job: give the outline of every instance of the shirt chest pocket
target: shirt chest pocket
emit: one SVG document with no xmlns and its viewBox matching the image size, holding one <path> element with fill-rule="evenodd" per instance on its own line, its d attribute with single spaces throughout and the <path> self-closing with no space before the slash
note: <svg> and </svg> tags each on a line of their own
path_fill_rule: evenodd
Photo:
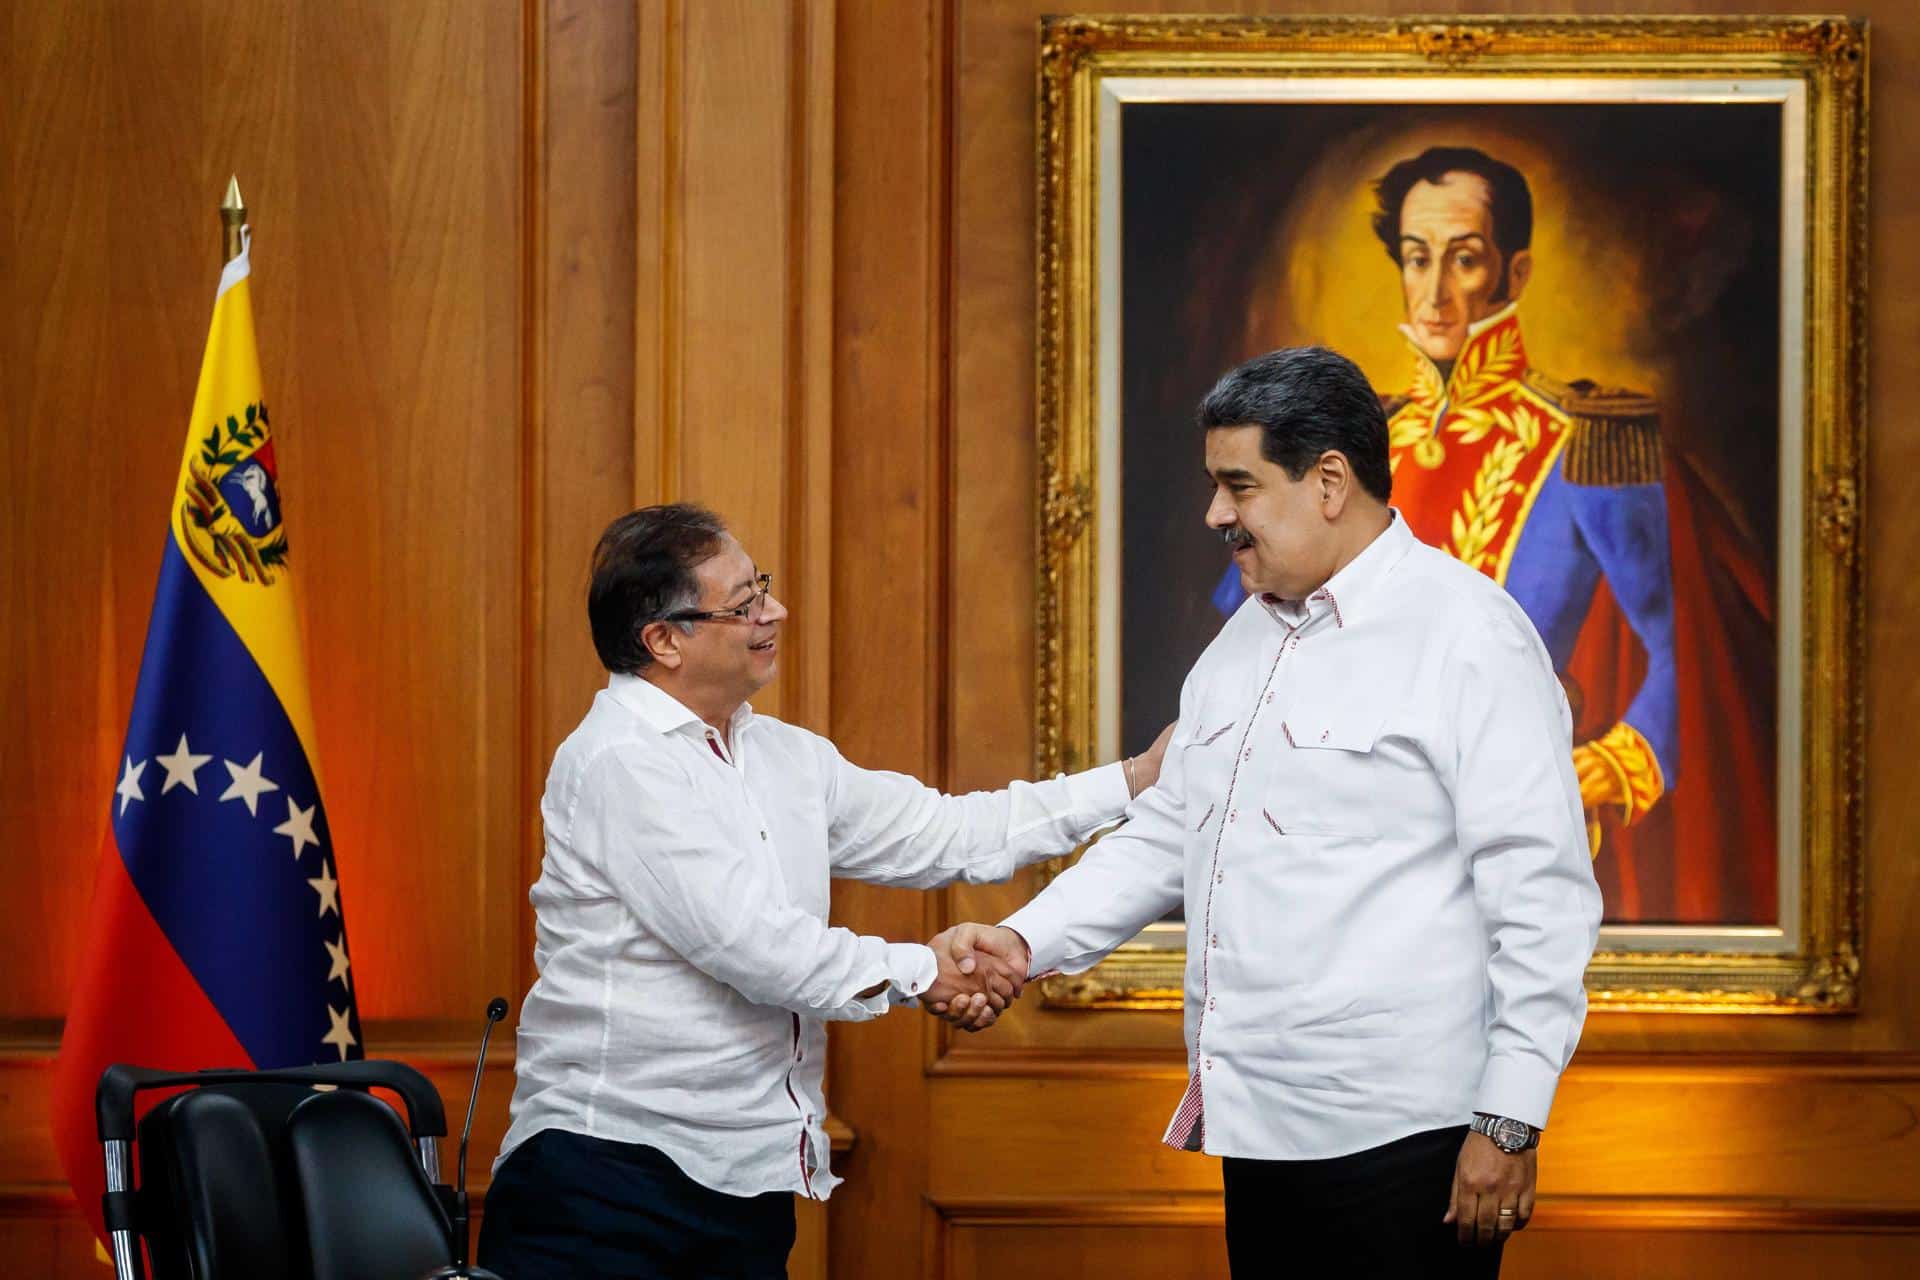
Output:
<svg viewBox="0 0 1920 1280">
<path fill-rule="evenodd" d="M 1289 708 L 1279 719 L 1270 757 L 1263 818 L 1282 835 L 1370 838 L 1378 835 L 1378 815 L 1387 799 L 1384 793 L 1385 770 L 1376 754 L 1386 717 L 1385 708 L 1365 701 L 1337 703 L 1308 698 Z"/>
<path fill-rule="evenodd" d="M 1189 795 L 1217 802 L 1226 792 L 1231 782 L 1236 755 L 1244 737 L 1244 710 L 1221 708 L 1206 710 L 1189 735 L 1184 729 L 1169 746 L 1170 752 L 1178 752 Z"/>
</svg>

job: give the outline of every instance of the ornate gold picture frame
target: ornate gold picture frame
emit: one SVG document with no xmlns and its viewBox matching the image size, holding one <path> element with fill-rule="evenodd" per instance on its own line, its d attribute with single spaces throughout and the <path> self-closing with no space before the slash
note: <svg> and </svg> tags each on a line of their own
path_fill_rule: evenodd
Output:
<svg viewBox="0 0 1920 1280">
<path fill-rule="evenodd" d="M 1217 373 L 1262 349 L 1314 340 L 1352 353 L 1385 394 L 1400 371 L 1380 336 L 1403 305 L 1393 264 L 1361 223 L 1383 189 L 1382 166 L 1434 144 L 1509 154 L 1533 182 L 1534 282 L 1516 308 L 1564 378 L 1631 388 L 1660 445 L 1605 482 L 1658 484 L 1671 513 L 1669 644 L 1624 606 L 1619 653 L 1600 685 L 1563 675 L 1571 703 L 1641 748 L 1650 801 L 1588 810 L 1609 917 L 1587 983 L 1595 1010 L 1844 1013 L 1857 1007 L 1864 819 L 1861 500 L 1865 391 L 1866 24 L 1845 18 L 1268 19 L 1046 18 L 1039 59 L 1037 770 L 1043 775 L 1112 758 L 1173 709 L 1179 680 L 1206 638 L 1207 574 L 1225 567 L 1216 543 L 1202 549 L 1200 444 L 1183 415 Z M 1179 1008 L 1185 927 L 1172 920 L 1154 926 L 1089 973 L 1045 981 L 1049 1005 L 1086 1008 Z M 1579 662 L 1592 662 L 1597 612 L 1577 618 Z M 1632 593 L 1599 586 L 1595 612 Z"/>
</svg>

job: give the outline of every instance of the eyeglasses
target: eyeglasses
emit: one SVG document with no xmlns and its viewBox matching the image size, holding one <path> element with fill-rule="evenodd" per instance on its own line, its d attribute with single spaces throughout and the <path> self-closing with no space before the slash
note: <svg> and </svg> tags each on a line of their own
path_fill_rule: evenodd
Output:
<svg viewBox="0 0 1920 1280">
<path fill-rule="evenodd" d="M 683 611 L 668 615 L 661 620 L 676 622 L 714 621 L 744 621 L 755 624 L 759 621 L 770 591 L 772 577 L 771 573 L 762 573 L 755 579 L 753 594 L 748 600 L 738 606 L 720 610 L 700 611 Z"/>
</svg>

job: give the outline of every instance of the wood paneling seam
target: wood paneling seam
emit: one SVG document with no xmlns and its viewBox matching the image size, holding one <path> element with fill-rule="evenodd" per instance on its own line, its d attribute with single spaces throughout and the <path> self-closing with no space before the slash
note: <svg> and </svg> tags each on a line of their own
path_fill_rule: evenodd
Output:
<svg viewBox="0 0 1920 1280">
<path fill-rule="evenodd" d="M 806 0 L 788 0 L 788 92 L 785 99 L 786 121 L 785 283 L 787 302 L 782 351 L 786 419 L 781 524 L 783 570 L 798 626 L 790 629 L 796 651 L 790 655 L 780 674 L 787 688 L 782 700 L 789 719 L 802 720 L 808 691 L 806 666 L 807 640 L 820 620 L 811 616 L 806 528 L 807 389 L 806 348 L 807 303 L 806 284 L 808 241 L 806 232 L 809 186 L 809 6 Z"/>
<path fill-rule="evenodd" d="M 517 541 L 522 582 L 515 770 L 512 775 L 524 798 L 538 796 L 543 774 L 537 761 L 540 726 L 545 724 L 540 642 L 545 596 L 545 417 L 548 308 L 545 235 L 546 125 L 546 69 L 545 8 L 543 0 L 523 0 L 522 182 L 523 208 L 519 250 L 522 256 L 521 419 L 520 537 Z M 523 810 L 515 858 L 516 890 L 532 881 L 541 847 L 542 825 L 537 803 L 526 803 Z M 510 961 L 515 1000 L 532 986 L 533 922 L 530 911 L 515 911 L 514 954 Z"/>
<path fill-rule="evenodd" d="M 1675 1231 L 1826 1234 L 1845 1233 L 1920 1233 L 1920 1202 L 1860 1202 L 1716 1196 L 1545 1196 L 1540 1197 L 1531 1231 Z M 1222 1196 L 1208 1192 L 1167 1192 L 1115 1197 L 926 1197 L 926 1203 L 947 1228 L 1063 1226 L 1209 1226 L 1224 1222 Z"/>
<path fill-rule="evenodd" d="M 1643 1086 L 1649 1083 L 1775 1085 L 1797 1082 L 1904 1085 L 1920 1082 L 1920 1054 L 1800 1056 L 1758 1053 L 1738 1055 L 1590 1055 L 1574 1059 L 1563 1080 L 1578 1085 L 1621 1083 Z M 927 1074 L 955 1079 L 1000 1077 L 1159 1080 L 1185 1081 L 1188 1072 L 1178 1050 L 1092 1050 L 1082 1047 L 1059 1049 L 1024 1047 L 996 1051 L 969 1038 L 954 1040 L 946 1053 L 928 1066 Z"/>
<path fill-rule="evenodd" d="M 653 502 L 678 501 L 682 486 L 681 431 L 682 335 L 685 307 L 682 243 L 685 149 L 681 130 L 684 52 L 680 0 L 665 0 L 665 17 L 662 26 L 662 164 L 660 176 L 660 296 L 657 300 L 660 331 L 660 394 L 658 430 L 658 457 L 650 461 L 659 481 Z M 635 466 L 636 484 L 647 469 Z"/>
</svg>

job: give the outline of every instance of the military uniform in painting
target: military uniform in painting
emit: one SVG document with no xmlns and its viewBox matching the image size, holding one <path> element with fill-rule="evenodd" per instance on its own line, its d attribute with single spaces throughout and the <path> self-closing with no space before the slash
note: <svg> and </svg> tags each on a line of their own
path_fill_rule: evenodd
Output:
<svg viewBox="0 0 1920 1280">
<path fill-rule="evenodd" d="M 1577 723 L 1605 714 L 1612 722 L 1599 736 L 1576 749 L 1613 776 L 1622 826 L 1636 822 L 1673 786 L 1677 775 L 1676 682 L 1672 575 L 1656 403 L 1637 393 L 1557 381 L 1530 367 L 1516 309 L 1510 306 L 1474 326 L 1447 379 L 1416 345 L 1413 380 L 1406 394 L 1387 400 L 1395 503 L 1418 538 L 1443 549 L 1506 587 L 1534 622 L 1567 686 Z M 1624 708 L 1585 707 L 1582 688 L 1565 674 L 1603 578 L 1646 655 L 1645 675 Z M 1598 849 L 1599 826 L 1589 827 Z"/>
</svg>

